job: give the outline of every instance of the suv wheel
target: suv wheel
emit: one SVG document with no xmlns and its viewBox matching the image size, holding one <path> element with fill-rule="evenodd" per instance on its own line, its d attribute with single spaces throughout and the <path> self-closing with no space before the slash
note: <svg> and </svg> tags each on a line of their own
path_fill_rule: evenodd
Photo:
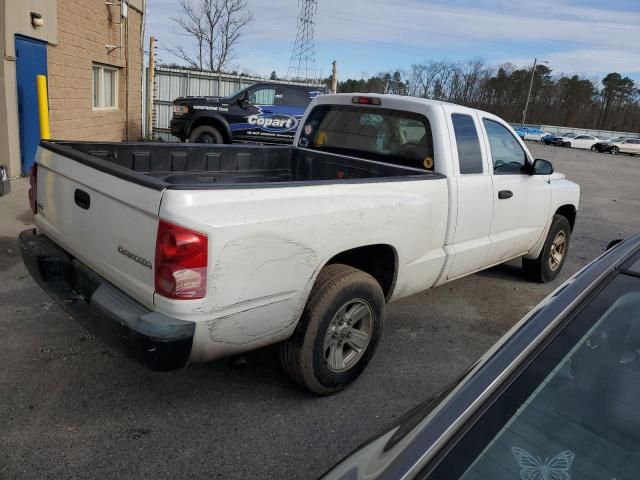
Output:
<svg viewBox="0 0 640 480">
<path fill-rule="evenodd" d="M 189 137 L 190 142 L 193 143 L 224 144 L 224 140 L 222 134 L 214 127 L 208 125 L 204 125 L 196 128 L 192 131 Z"/>
</svg>

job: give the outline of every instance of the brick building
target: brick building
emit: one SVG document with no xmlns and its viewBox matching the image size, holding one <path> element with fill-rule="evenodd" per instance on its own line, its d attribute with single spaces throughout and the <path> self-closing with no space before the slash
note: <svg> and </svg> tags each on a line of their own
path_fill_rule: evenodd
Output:
<svg viewBox="0 0 640 480">
<path fill-rule="evenodd" d="M 10 177 L 28 172 L 39 138 L 37 103 L 35 80 L 37 74 L 47 74 L 51 135 L 53 139 L 118 141 L 137 140 L 142 137 L 143 27 L 144 0 L 0 0 L 0 45 L 4 54 L 0 66 L 0 164 L 8 164 Z"/>
</svg>

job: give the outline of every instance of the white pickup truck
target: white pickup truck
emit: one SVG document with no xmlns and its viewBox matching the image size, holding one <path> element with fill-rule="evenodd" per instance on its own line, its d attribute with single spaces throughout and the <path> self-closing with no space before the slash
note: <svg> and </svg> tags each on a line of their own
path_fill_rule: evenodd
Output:
<svg viewBox="0 0 640 480">
<path fill-rule="evenodd" d="M 299 127 L 293 147 L 142 143 L 42 142 L 32 176 L 30 198 L 37 228 L 21 233 L 20 244 L 25 264 L 38 283 L 74 317 L 104 339 L 153 369 L 167 370 L 224 357 L 280 342 L 282 366 L 293 379 L 317 394 L 333 393 L 353 381 L 369 363 L 382 334 L 385 304 L 520 256 L 525 270 L 536 282 L 555 279 L 565 260 L 579 202 L 580 187 L 554 172 L 550 162 L 534 159 L 510 126 L 495 115 L 451 104 L 407 97 L 351 94 L 321 96 L 312 101 Z"/>
</svg>

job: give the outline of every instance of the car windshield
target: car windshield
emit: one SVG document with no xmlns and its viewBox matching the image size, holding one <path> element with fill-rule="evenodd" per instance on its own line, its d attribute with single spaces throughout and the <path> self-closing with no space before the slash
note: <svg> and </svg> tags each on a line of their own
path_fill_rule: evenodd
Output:
<svg viewBox="0 0 640 480">
<path fill-rule="evenodd" d="M 432 478 L 498 479 L 517 478 L 536 480 L 581 478 L 588 479 L 634 479 L 640 476 L 640 418 L 637 407 L 640 396 L 640 279 L 620 274 L 525 371 L 487 412 L 481 421 L 436 470 Z"/>
<path fill-rule="evenodd" d="M 365 108 L 360 106 L 320 105 L 312 111 L 303 127 L 299 143 L 301 147 L 355 156 L 414 167 L 432 169 L 434 165 L 434 151 L 430 125 L 428 119 L 424 116 L 410 112 L 380 108 Z"/>
<path fill-rule="evenodd" d="M 577 134 L 573 133 L 570 133 L 563 135 L 568 138 L 573 138 L 577 136 Z"/>
</svg>

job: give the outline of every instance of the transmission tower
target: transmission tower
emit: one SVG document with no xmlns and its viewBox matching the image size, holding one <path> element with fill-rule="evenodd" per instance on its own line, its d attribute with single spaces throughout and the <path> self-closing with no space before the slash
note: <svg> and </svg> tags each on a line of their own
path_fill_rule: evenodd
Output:
<svg viewBox="0 0 640 480">
<path fill-rule="evenodd" d="M 294 77 L 300 79 L 315 79 L 316 68 L 315 61 L 314 36 L 315 21 L 314 17 L 317 10 L 317 0 L 297 0 L 300 7 L 300 13 L 297 22 L 297 34 L 291 57 L 287 76 L 290 78 Z"/>
</svg>

